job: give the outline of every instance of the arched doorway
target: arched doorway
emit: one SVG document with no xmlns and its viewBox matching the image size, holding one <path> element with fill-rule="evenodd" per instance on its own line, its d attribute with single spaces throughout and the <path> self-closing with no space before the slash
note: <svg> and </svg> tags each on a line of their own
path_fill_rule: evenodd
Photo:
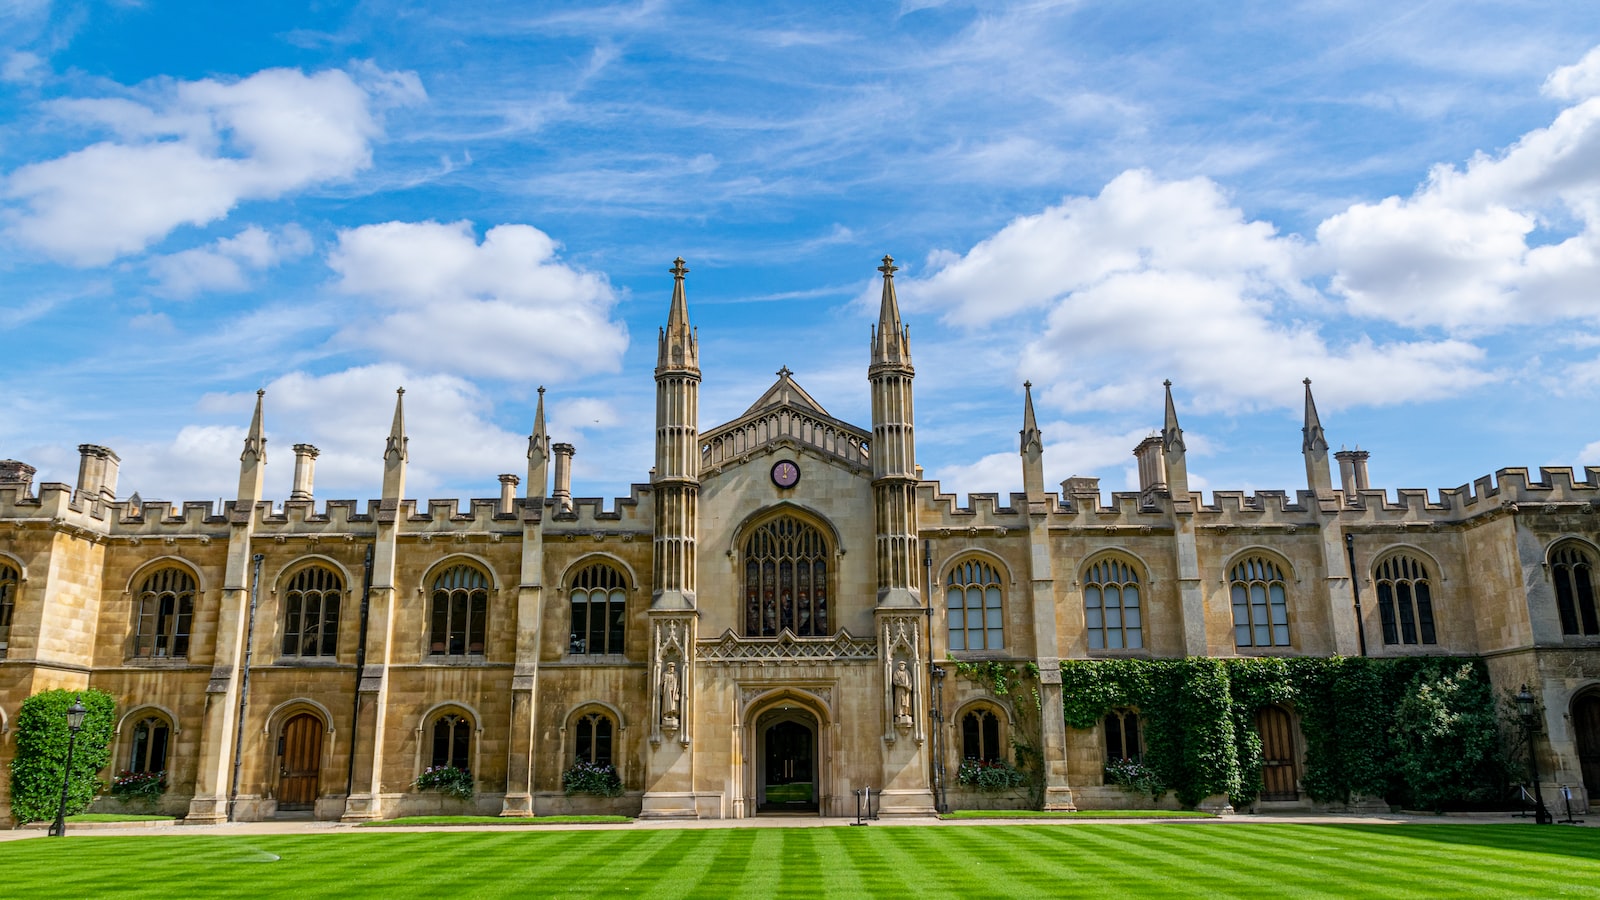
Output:
<svg viewBox="0 0 1600 900">
<path fill-rule="evenodd" d="M 758 812 L 769 813 L 798 812 L 806 813 L 819 811 L 817 719 L 808 711 L 796 708 L 781 708 L 767 713 L 758 718 L 755 729 L 758 739 L 756 782 Z"/>
<path fill-rule="evenodd" d="M 1593 807 L 1600 796 L 1600 691 L 1591 691 L 1579 697 L 1573 705 L 1572 720 L 1583 781 Z"/>
<path fill-rule="evenodd" d="M 1270 706 L 1257 710 L 1256 723 L 1262 746 L 1262 773 L 1263 789 L 1260 796 L 1263 801 L 1293 801 L 1298 799 L 1297 782 L 1297 769 L 1294 749 L 1292 717 L 1282 707 Z"/>
<path fill-rule="evenodd" d="M 317 797 L 322 751 L 322 739 L 325 726 L 319 717 L 310 713 L 299 713 L 287 720 L 279 739 L 279 778 L 277 792 L 277 810 L 282 811 L 313 810 Z"/>
</svg>

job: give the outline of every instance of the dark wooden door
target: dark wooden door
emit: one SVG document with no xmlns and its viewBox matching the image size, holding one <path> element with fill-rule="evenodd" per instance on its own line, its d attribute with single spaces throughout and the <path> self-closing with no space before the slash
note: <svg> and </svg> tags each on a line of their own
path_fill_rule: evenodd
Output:
<svg viewBox="0 0 1600 900">
<path fill-rule="evenodd" d="M 1590 797 L 1591 807 L 1600 800 L 1600 694 L 1589 694 L 1577 700 L 1572 713 L 1583 780 Z"/>
<path fill-rule="evenodd" d="M 1267 707 L 1258 711 L 1256 719 L 1257 728 L 1262 740 L 1263 774 L 1264 786 L 1261 799 L 1268 801 L 1290 801 L 1299 799 L 1296 785 L 1297 779 L 1291 717 L 1286 711 L 1278 707 Z"/>
<path fill-rule="evenodd" d="M 311 809 L 316 799 L 321 756 L 321 741 L 324 728 L 322 722 L 313 714 L 303 713 L 290 719 L 285 725 L 282 740 L 281 765 L 278 792 L 278 809 Z"/>
<path fill-rule="evenodd" d="M 813 763 L 815 736 L 811 728 L 798 722 L 789 721 L 775 725 L 766 730 L 765 793 L 768 806 L 776 808 L 815 808 Z"/>
</svg>

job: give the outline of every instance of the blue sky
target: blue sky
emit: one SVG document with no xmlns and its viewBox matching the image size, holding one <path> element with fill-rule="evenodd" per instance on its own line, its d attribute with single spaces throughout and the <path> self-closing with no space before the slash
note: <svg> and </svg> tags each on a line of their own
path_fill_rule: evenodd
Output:
<svg viewBox="0 0 1600 900">
<path fill-rule="evenodd" d="M 655 332 L 665 317 L 673 257 L 688 259 L 690 311 L 702 339 L 702 429 L 739 415 L 785 365 L 834 415 L 867 426 L 866 362 L 879 256 L 893 253 L 917 368 L 919 458 L 953 492 L 1018 490 L 1021 382 L 1035 383 L 1049 480 L 1098 474 L 1106 491 L 1132 486 L 1134 445 L 1161 421 L 1161 380 L 1173 379 L 1196 485 L 1206 489 L 1300 489 L 1301 378 L 1311 376 L 1330 443 L 1368 448 L 1375 487 L 1453 487 L 1505 466 L 1600 464 L 1600 154 L 1600 7 L 1587 3 L 586 3 L 360 4 L 70 3 L 0 0 L 0 454 L 36 465 L 40 480 L 72 481 L 79 442 L 108 444 L 123 457 L 121 492 L 178 501 L 229 494 L 255 388 L 266 387 L 270 495 L 288 494 L 294 442 L 319 445 L 319 497 L 376 497 L 394 388 L 405 385 L 415 497 L 494 496 L 498 472 L 522 472 L 537 385 L 546 385 L 553 438 L 575 443 L 578 494 L 621 495 L 650 468 Z"/>
</svg>

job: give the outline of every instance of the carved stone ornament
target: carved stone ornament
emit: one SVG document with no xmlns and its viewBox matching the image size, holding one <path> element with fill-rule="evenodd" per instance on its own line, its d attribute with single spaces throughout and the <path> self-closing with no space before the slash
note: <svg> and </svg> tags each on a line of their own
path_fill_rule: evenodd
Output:
<svg viewBox="0 0 1600 900">
<path fill-rule="evenodd" d="M 745 638 L 737 636 L 730 629 L 718 638 L 698 642 L 695 655 L 698 661 L 712 665 L 770 661 L 821 662 L 873 661 L 877 658 L 877 643 L 870 638 L 857 638 L 844 629 L 829 638 L 797 638 L 790 630 L 785 629 L 775 638 Z"/>
</svg>

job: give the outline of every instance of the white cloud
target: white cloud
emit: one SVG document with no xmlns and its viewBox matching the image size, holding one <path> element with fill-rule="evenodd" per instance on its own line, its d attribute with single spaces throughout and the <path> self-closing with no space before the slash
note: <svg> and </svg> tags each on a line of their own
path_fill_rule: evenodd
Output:
<svg viewBox="0 0 1600 900">
<path fill-rule="evenodd" d="M 1560 68 L 1549 75 L 1543 86 L 1543 91 L 1546 95 L 1563 100 L 1581 100 L 1600 95 L 1600 46 L 1589 51 L 1578 63 Z"/>
<path fill-rule="evenodd" d="M 383 72 L 367 65 L 349 73 L 335 69 L 308 75 L 296 70 L 270 68 L 238 81 L 154 82 L 140 99 L 105 98 L 62 101 L 54 109 L 64 117 L 108 129 L 116 136 L 58 158 L 23 166 L 6 177 L 3 195 L 13 202 L 5 211 L 8 237 L 78 266 L 98 265 L 141 250 L 183 224 L 202 225 L 222 218 L 242 200 L 272 198 L 317 184 L 347 178 L 371 165 L 371 145 L 383 132 L 375 112 L 379 105 L 415 101 L 422 93 L 414 75 Z"/>
<path fill-rule="evenodd" d="M 34 81 L 45 68 L 44 60 L 33 52 L 19 51 L 8 54 L 0 68 L 0 81 L 17 83 Z"/>
<path fill-rule="evenodd" d="M 312 249 L 312 239 L 304 229 L 294 225 L 287 226 L 274 234 L 252 225 L 233 237 L 220 238 L 208 245 L 152 259 L 149 266 L 161 292 L 170 296 L 187 297 L 206 291 L 239 291 L 250 287 L 249 272 L 260 271 L 304 255 Z"/>
<path fill-rule="evenodd" d="M 339 274 L 338 288 L 373 305 L 376 318 L 345 329 L 341 339 L 410 358 L 434 370 L 526 379 L 558 379 L 617 368 L 628 341 L 625 327 L 611 316 L 616 294 L 603 275 L 575 268 L 557 258 L 558 243 L 533 226 L 509 224 L 491 228 L 479 243 L 469 222 L 429 223 L 389 222 L 343 231 L 327 262 Z"/>
</svg>

